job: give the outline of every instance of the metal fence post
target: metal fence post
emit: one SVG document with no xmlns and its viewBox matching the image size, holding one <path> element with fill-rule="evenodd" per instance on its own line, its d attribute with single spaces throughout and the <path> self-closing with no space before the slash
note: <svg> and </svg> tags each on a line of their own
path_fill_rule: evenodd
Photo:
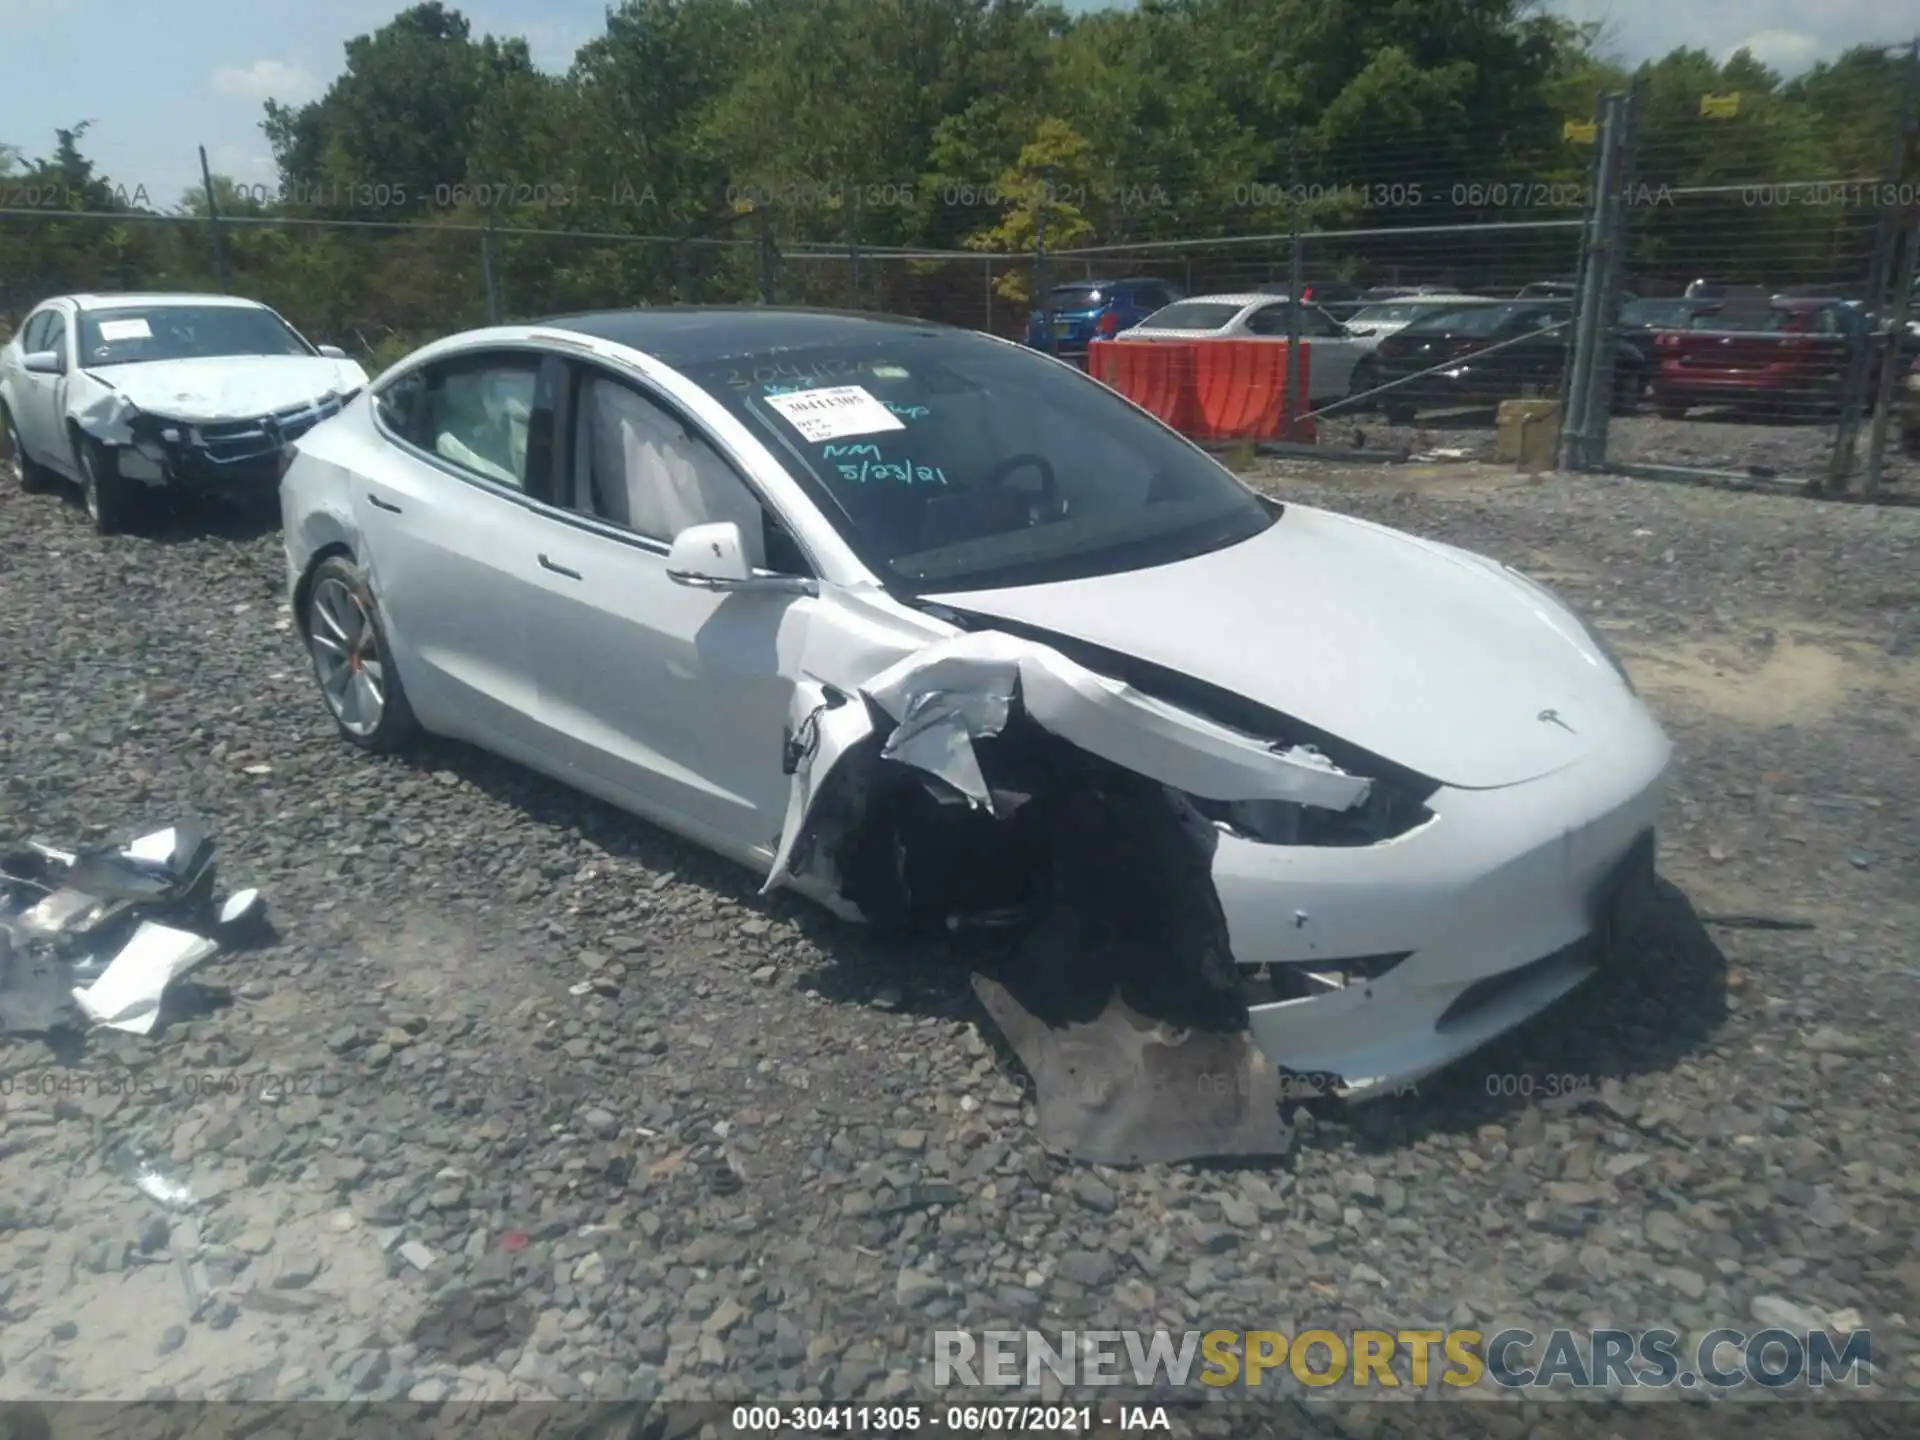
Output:
<svg viewBox="0 0 1920 1440">
<path fill-rule="evenodd" d="M 1875 345 L 1871 334 L 1864 342 L 1855 345 L 1847 367 L 1840 414 L 1827 480 L 1827 493 L 1844 493 L 1850 484 L 1857 448 L 1870 355 Z M 1898 197 L 1917 98 L 1920 99 L 1920 39 L 1909 45 L 1903 80 L 1901 106 L 1895 127 L 1895 139 L 1884 177 L 1885 191 Z M 1872 257 L 1867 294 L 1876 318 L 1884 314 L 1894 250 L 1898 240 L 1897 206 L 1887 206 L 1880 214 Z M 1891 345 L 1897 337 L 1888 337 Z"/>
<path fill-rule="evenodd" d="M 1635 133 L 1641 87 L 1637 82 L 1633 89 L 1615 97 L 1608 121 L 1618 133 L 1613 137 L 1613 190 L 1604 199 L 1604 245 L 1599 256 L 1599 306 L 1594 327 L 1592 368 L 1589 375 L 1581 443 L 1583 469 L 1597 470 L 1606 463 L 1619 348 L 1619 308 L 1625 281 L 1627 218 L 1634 179 Z"/>
<path fill-rule="evenodd" d="M 775 286 L 773 268 L 773 245 L 770 224 L 765 207 L 756 207 L 756 214 L 758 225 L 758 262 L 759 304 L 770 305 L 774 303 Z"/>
<path fill-rule="evenodd" d="M 1605 95 L 1596 104 L 1596 119 L 1599 126 L 1598 149 L 1593 171 L 1593 188 L 1588 211 L 1585 246 L 1581 263 L 1568 365 L 1562 381 L 1562 424 L 1558 462 L 1561 469 L 1583 471 L 1593 467 L 1587 438 L 1594 375 L 1598 365 L 1604 330 L 1604 294 L 1609 240 L 1608 223 L 1619 167 L 1621 96 Z"/>
<path fill-rule="evenodd" d="M 861 276 L 859 190 L 857 183 L 853 190 L 852 202 L 846 211 L 848 230 L 847 236 L 850 268 L 850 290 L 851 308 L 861 308 Z"/>
<path fill-rule="evenodd" d="M 1045 236 L 1048 207 L 1047 201 L 1051 191 L 1051 168 L 1045 170 L 1036 225 L 1034 261 L 1034 292 L 1031 305 L 1038 311 L 1049 354 L 1057 358 L 1058 348 L 1055 328 L 1047 313 L 1046 303 L 1046 265 Z"/>
<path fill-rule="evenodd" d="M 984 329 L 986 333 L 993 334 L 993 313 L 994 279 L 992 258 L 988 256 L 983 263 L 984 294 L 985 306 L 985 320 Z"/>
<path fill-rule="evenodd" d="M 1920 207 L 1908 206 L 1903 250 L 1893 301 L 1893 311 L 1877 379 L 1875 408 L 1863 484 L 1863 497 L 1871 501 L 1878 498 L 1883 472 L 1895 390 L 1900 381 L 1901 342 L 1907 331 L 1917 262 L 1920 258 Z"/>
<path fill-rule="evenodd" d="M 1299 133 L 1296 124 L 1289 134 L 1289 265 L 1287 367 L 1283 400 L 1284 411 L 1283 440 L 1296 440 L 1296 418 L 1300 410 L 1301 352 L 1302 331 L 1301 294 L 1304 287 L 1304 254 L 1300 220 Z"/>
<path fill-rule="evenodd" d="M 206 150 L 204 146 L 199 146 L 199 156 L 208 213 L 208 219 L 220 288 L 223 293 L 231 293 L 230 269 Z"/>
<path fill-rule="evenodd" d="M 481 237 L 481 256 L 487 316 L 489 325 L 499 325 L 501 318 L 499 292 L 495 270 L 494 233 L 497 212 L 489 208 L 485 230 Z"/>
</svg>

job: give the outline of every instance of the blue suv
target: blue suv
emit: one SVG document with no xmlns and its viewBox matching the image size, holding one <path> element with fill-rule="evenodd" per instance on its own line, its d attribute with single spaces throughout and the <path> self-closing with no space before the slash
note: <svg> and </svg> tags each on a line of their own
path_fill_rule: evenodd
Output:
<svg viewBox="0 0 1920 1440">
<path fill-rule="evenodd" d="M 1149 315 L 1183 297 L 1179 287 L 1154 277 L 1063 283 L 1049 289 L 1043 309 L 1031 312 L 1026 344 L 1064 358 L 1084 363 L 1091 340 L 1111 338 L 1140 323 Z"/>
</svg>

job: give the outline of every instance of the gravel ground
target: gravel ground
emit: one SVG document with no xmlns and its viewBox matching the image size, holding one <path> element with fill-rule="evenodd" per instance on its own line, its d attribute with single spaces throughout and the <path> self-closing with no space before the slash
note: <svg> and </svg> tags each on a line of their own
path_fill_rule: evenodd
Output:
<svg viewBox="0 0 1920 1440">
<path fill-rule="evenodd" d="M 267 948 L 208 961 L 151 1038 L 105 1033 L 75 1044 L 0 1038 L 0 1399 L 139 1396 L 807 1400 L 921 1396 L 935 1327 L 1510 1324 L 1753 1328 L 1784 1306 L 1872 1326 L 1882 1394 L 1912 1394 L 1903 1349 L 1920 1301 L 1913 1016 L 1920 993 L 1920 587 L 1920 514 L 1604 479 L 1522 479 L 1472 466 L 1379 468 L 1273 465 L 1278 492 L 1461 543 L 1525 566 L 1584 606 L 1622 649 L 1681 750 L 1660 864 L 1674 888 L 1621 969 L 1414 1096 L 1298 1113 L 1295 1150 L 1279 1165 L 1090 1170 L 1050 1162 L 1033 1140 L 1032 1113 L 949 953 L 892 949 L 597 803 L 466 748 L 437 744 L 404 761 L 369 760 L 335 739 L 284 611 L 278 533 L 233 517 L 188 516 L 154 539 L 99 539 L 57 498 L 0 494 L 0 831 L 70 841 L 199 814 L 219 840 L 222 880 L 264 889 L 280 938 Z M 190 1184 L 214 1304 L 192 1318 L 168 1258 L 192 1241 L 127 1182 L 131 1151 Z M 1746 913 L 1812 922 L 1808 931 L 1736 929 L 1700 918 Z M 1473 1433 L 1529 1435 L 1535 1407 L 1507 1406 Z M 1376 1433 L 1351 1409 L 1327 1433 Z"/>
<path fill-rule="evenodd" d="M 1699 410 L 1682 420 L 1663 420 L 1644 407 L 1636 414 L 1610 418 L 1608 458 L 1621 462 L 1743 472 L 1797 482 L 1827 476 L 1835 443 L 1835 426 L 1810 423 L 1767 423 L 1717 410 Z M 1378 414 L 1328 416 L 1318 427 L 1320 444 L 1396 450 L 1404 448 L 1413 453 L 1478 462 L 1493 460 L 1495 434 L 1491 409 L 1423 413 L 1415 424 L 1389 425 Z M 1888 498 L 1920 502 L 1920 460 L 1901 450 L 1897 427 L 1889 432 L 1881 480 Z M 1865 465 L 1870 431 L 1863 425 L 1857 449 L 1856 491 Z"/>
</svg>

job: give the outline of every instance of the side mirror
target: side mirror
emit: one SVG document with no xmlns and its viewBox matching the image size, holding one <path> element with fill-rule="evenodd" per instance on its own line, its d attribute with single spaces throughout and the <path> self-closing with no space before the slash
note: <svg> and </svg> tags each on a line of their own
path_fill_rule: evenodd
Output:
<svg viewBox="0 0 1920 1440">
<path fill-rule="evenodd" d="M 319 354 L 323 357 L 335 360 L 344 360 L 348 358 L 347 353 L 341 347 L 323 344 L 316 347 Z"/>
<path fill-rule="evenodd" d="M 671 545 L 667 563 L 668 576 L 677 583 L 702 588 L 736 588 L 753 578 L 744 553 L 739 527 L 730 521 L 688 527 L 677 534 Z"/>
<path fill-rule="evenodd" d="M 62 356 L 57 351 L 35 351 L 25 355 L 22 362 L 24 369 L 30 373 L 46 375 L 59 375 L 64 373 L 65 368 Z"/>
<path fill-rule="evenodd" d="M 735 592 L 813 594 L 818 592 L 814 580 L 798 577 L 754 574 L 746 556 L 739 527 L 735 522 L 716 522 L 689 527 L 675 536 L 667 558 L 667 575 L 674 583 L 705 590 Z"/>
</svg>

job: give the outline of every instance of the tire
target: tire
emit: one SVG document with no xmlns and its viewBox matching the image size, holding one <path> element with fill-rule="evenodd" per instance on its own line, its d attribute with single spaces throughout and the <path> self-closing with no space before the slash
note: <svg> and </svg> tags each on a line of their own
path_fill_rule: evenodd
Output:
<svg viewBox="0 0 1920 1440">
<path fill-rule="evenodd" d="M 76 436 L 75 446 L 82 478 L 82 499 L 96 533 L 103 535 L 124 533 L 137 528 L 141 496 L 137 485 L 120 474 L 116 457 L 99 441 L 83 436 Z"/>
<path fill-rule="evenodd" d="M 1638 410 L 1644 389 L 1641 372 L 1636 369 L 1618 371 L 1614 377 L 1613 394 L 1611 406 L 1613 414 L 1623 416 L 1632 415 Z"/>
<path fill-rule="evenodd" d="M 1684 403 L 1655 396 L 1655 409 L 1660 418 L 1668 420 L 1681 420 L 1686 417 L 1689 407 Z"/>
<path fill-rule="evenodd" d="M 22 492 L 30 494 L 42 493 L 52 488 L 54 478 L 45 468 L 28 456 L 11 413 L 4 405 L 0 405 L 0 430 L 4 431 L 8 459 L 7 463 L 14 482 Z"/>
<path fill-rule="evenodd" d="M 397 752 L 415 739 L 421 729 L 408 701 L 379 617 L 377 604 L 363 573 L 344 555 L 330 555 L 313 569 L 304 590 L 300 623 L 323 699 L 342 737 L 362 750 L 383 754 Z"/>
<path fill-rule="evenodd" d="M 1908 425 L 1902 427 L 1900 434 L 1900 442 L 1902 451 L 1909 456 L 1920 456 L 1920 426 Z"/>
<path fill-rule="evenodd" d="M 1348 392 L 1348 398 L 1357 397 L 1376 388 L 1379 383 L 1378 370 L 1372 362 L 1363 360 L 1355 368 L 1350 377 Z M 1377 408 L 1378 401 L 1365 401 L 1348 408 L 1357 409 L 1370 409 Z"/>
<path fill-rule="evenodd" d="M 1381 412 L 1388 423 L 1399 425 L 1411 424 L 1417 417 L 1417 408 L 1403 402 L 1389 401 L 1382 401 L 1380 405 Z"/>
</svg>

